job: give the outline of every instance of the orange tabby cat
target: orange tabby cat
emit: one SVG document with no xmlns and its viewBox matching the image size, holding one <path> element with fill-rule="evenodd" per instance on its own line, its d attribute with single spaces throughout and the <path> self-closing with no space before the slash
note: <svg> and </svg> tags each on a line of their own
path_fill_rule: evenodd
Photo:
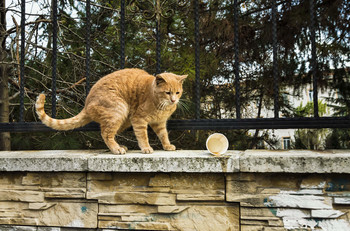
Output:
<svg viewBox="0 0 350 231">
<path fill-rule="evenodd" d="M 115 135 L 120 133 L 125 129 L 132 126 L 140 147 L 143 153 L 152 153 L 153 149 L 149 144 L 147 130 L 149 124 L 161 141 L 164 150 L 174 150 L 177 148 L 170 143 L 166 126 L 166 121 L 175 110 L 183 91 L 182 84 L 187 75 L 180 76 L 170 73 L 164 73 L 160 74 L 155 77 L 140 69 L 124 69 L 110 74 L 102 78 L 92 87 L 90 92 L 86 99 L 85 106 L 79 114 L 69 119 L 53 119 L 44 112 L 45 94 L 40 94 L 36 102 L 36 111 L 39 117 L 45 125 L 57 130 L 69 130 L 83 126 L 92 121 L 99 122 L 102 136 L 109 149 L 115 154 L 126 154 L 127 148 L 118 144 L 115 140 Z"/>
</svg>

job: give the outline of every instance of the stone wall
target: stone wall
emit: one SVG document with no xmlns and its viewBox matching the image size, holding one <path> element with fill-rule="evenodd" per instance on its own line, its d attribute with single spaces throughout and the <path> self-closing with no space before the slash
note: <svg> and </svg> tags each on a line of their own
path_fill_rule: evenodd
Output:
<svg viewBox="0 0 350 231">
<path fill-rule="evenodd" d="M 179 173 L 169 174 L 159 173 L 155 174 L 149 173 L 76 173 L 72 172 L 58 173 L 48 173 L 36 172 L 32 173 L 2 172 L 0 176 L 0 224 L 11 225 L 93 228 L 108 229 L 106 228 L 141 230 L 239 230 L 239 204 L 225 202 L 225 180 L 223 174 L 185 174 Z"/>
<path fill-rule="evenodd" d="M 123 156 L 110 155 L 104 152 L 72 151 L 39 151 L 35 152 L 0 152 L 0 231 L 47 231 L 100 230 L 104 231 L 119 230 L 228 230 L 239 231 L 330 230 L 339 231 L 350 230 L 349 212 L 350 208 L 350 170 L 349 165 L 350 151 L 325 152 L 291 151 L 290 152 L 262 151 L 229 152 L 226 156 L 214 157 L 204 151 L 157 152 L 151 155 L 144 155 L 133 152 Z"/>
<path fill-rule="evenodd" d="M 246 173 L 228 175 L 226 181 L 227 186 L 226 195 L 226 201 L 231 202 L 236 202 L 240 204 L 240 222 L 242 231 L 249 231 L 266 230 L 273 231 L 296 230 L 309 230 L 346 231 L 350 230 L 349 216 L 350 208 L 350 175 L 330 174 L 288 174 L 272 173 L 266 174 Z"/>
</svg>

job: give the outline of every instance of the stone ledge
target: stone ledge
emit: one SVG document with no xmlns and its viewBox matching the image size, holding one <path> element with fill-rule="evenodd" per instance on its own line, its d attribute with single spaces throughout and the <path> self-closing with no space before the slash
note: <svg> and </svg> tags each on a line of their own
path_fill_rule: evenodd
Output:
<svg viewBox="0 0 350 231">
<path fill-rule="evenodd" d="M 274 151 L 264 150 L 247 150 L 240 158 L 240 172 L 275 172 L 298 173 L 350 173 L 350 150 L 330 150 L 320 151 L 298 150 L 290 150 L 286 151 L 278 150 Z"/>
<path fill-rule="evenodd" d="M 174 151 L 170 152 L 164 151 L 156 151 L 152 154 L 143 154 L 138 151 L 130 151 L 125 155 L 113 155 L 104 150 L 48 150 L 46 151 L 4 151 L 0 152 L 0 171 L 9 171 L 54 172 L 64 171 L 71 172 L 83 172 L 87 171 L 92 172 L 183 172 L 206 173 L 211 172 L 226 173 L 239 171 L 239 151 L 231 151 L 226 154 L 219 157 L 214 157 L 206 151 L 195 150 L 187 151 Z"/>
<path fill-rule="evenodd" d="M 113 155 L 104 150 L 49 150 L 47 151 L 4 151 L 0 152 L 0 171 L 60 172 L 170 172 L 211 173 L 258 172 L 313 173 L 350 173 L 350 150 L 309 151 L 305 150 L 276 151 L 262 150 L 233 151 L 229 151 L 224 155 L 216 157 L 203 150 L 182 150 L 170 152 L 162 151 L 156 151 L 152 154 L 142 154 L 138 151 L 131 151 L 124 155 Z"/>
</svg>

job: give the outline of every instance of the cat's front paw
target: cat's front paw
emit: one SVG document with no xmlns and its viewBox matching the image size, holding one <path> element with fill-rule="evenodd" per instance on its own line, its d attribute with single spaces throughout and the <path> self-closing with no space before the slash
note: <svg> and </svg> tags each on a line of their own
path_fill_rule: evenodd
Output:
<svg viewBox="0 0 350 231">
<path fill-rule="evenodd" d="M 142 148 L 142 153 L 147 154 L 153 153 L 153 151 L 154 151 L 152 147 L 145 147 L 147 148 Z"/>
<path fill-rule="evenodd" d="M 176 150 L 176 149 L 175 145 L 170 145 L 172 144 L 168 145 L 164 145 L 163 148 L 164 150 L 168 151 L 172 151 Z"/>
<path fill-rule="evenodd" d="M 122 154 L 126 154 L 127 149 L 124 145 L 123 147 L 116 148 L 110 151 L 114 152 L 112 153 L 115 154 L 119 155 Z"/>
<path fill-rule="evenodd" d="M 122 148 L 124 148 L 127 153 L 128 149 L 126 146 L 122 145 L 119 146 Z"/>
</svg>

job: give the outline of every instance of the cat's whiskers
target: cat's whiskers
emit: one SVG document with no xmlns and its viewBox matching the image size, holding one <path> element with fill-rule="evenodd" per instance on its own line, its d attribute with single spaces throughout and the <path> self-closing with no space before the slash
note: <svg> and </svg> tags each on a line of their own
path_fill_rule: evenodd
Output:
<svg viewBox="0 0 350 231">
<path fill-rule="evenodd" d="M 157 110 L 161 110 L 161 106 L 162 102 L 157 105 Z"/>
<path fill-rule="evenodd" d="M 184 102 L 191 103 L 190 101 L 184 99 L 180 99 L 178 102 L 178 107 L 182 112 L 185 116 L 185 114 L 189 114 L 191 113 L 190 110 L 190 106 Z"/>
<path fill-rule="evenodd" d="M 157 109 L 160 110 L 164 110 L 166 106 L 166 101 L 162 101 L 158 106 Z"/>
</svg>

